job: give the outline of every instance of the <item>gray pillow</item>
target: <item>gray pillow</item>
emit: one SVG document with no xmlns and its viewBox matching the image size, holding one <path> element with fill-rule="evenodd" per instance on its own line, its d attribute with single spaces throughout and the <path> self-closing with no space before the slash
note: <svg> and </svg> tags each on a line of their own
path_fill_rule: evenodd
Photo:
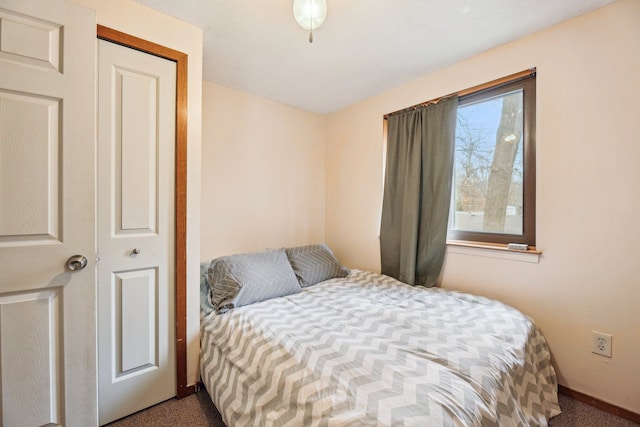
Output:
<svg viewBox="0 0 640 427">
<path fill-rule="evenodd" d="M 325 244 L 316 244 L 285 249 L 290 263 L 300 284 L 303 288 L 311 286 L 323 281 L 335 278 L 345 277 L 349 274 L 349 270 L 341 265 L 334 255 L 330 248 Z"/>
<path fill-rule="evenodd" d="M 227 256 L 214 259 L 209 266 L 207 279 L 210 287 L 210 299 L 213 306 L 219 314 L 235 307 L 239 307 L 266 300 L 299 292 L 300 286 L 286 256 L 284 249 L 277 249 L 260 252 Z"/>
</svg>

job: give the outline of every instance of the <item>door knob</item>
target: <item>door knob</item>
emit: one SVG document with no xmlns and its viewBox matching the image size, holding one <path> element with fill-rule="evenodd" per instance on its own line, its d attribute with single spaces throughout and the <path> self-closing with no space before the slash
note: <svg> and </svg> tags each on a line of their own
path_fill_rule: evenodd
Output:
<svg viewBox="0 0 640 427">
<path fill-rule="evenodd" d="M 140 254 L 140 249 L 138 248 L 134 248 L 131 253 L 131 255 L 136 255 Z"/>
<path fill-rule="evenodd" d="M 79 271 L 85 268 L 87 264 L 87 258 L 82 255 L 74 255 L 67 260 L 65 264 L 65 268 L 69 271 L 73 272 L 75 271 Z"/>
</svg>

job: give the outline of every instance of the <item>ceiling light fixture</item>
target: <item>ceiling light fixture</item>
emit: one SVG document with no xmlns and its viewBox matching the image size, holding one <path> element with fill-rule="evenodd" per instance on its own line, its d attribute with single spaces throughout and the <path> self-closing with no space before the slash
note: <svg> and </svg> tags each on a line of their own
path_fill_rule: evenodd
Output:
<svg viewBox="0 0 640 427">
<path fill-rule="evenodd" d="M 294 0 L 293 5 L 293 14 L 298 24 L 303 28 L 309 31 L 309 42 L 313 44 L 313 30 L 321 26 L 325 20 L 327 12 L 327 7 L 326 0 Z"/>
</svg>

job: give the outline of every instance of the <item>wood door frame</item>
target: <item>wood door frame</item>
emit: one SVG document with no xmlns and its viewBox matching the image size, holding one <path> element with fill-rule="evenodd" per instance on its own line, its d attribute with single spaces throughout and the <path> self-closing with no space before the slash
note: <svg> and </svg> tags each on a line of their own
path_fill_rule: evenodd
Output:
<svg viewBox="0 0 640 427">
<path fill-rule="evenodd" d="M 186 299 L 186 230 L 187 160 L 187 111 L 188 55 L 184 53 L 154 43 L 101 25 L 97 25 L 97 38 L 115 43 L 153 55 L 176 62 L 176 117 L 175 168 L 175 286 L 176 354 L 177 398 L 183 398 L 195 392 L 195 385 L 188 386 L 187 382 Z"/>
</svg>

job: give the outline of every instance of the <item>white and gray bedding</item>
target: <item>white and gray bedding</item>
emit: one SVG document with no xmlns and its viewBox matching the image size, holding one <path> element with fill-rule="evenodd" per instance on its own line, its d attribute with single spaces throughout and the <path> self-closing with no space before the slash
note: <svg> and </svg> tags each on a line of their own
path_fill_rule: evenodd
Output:
<svg viewBox="0 0 640 427">
<path fill-rule="evenodd" d="M 379 274 L 354 270 L 347 276 L 331 279 L 282 297 L 270 299 L 217 314 L 206 298 L 202 298 L 201 378 L 228 426 L 342 426 L 350 425 L 402 426 L 545 426 L 549 418 L 559 413 L 556 378 L 544 337 L 532 320 L 515 309 L 493 300 L 436 288 L 413 287 Z"/>
</svg>

